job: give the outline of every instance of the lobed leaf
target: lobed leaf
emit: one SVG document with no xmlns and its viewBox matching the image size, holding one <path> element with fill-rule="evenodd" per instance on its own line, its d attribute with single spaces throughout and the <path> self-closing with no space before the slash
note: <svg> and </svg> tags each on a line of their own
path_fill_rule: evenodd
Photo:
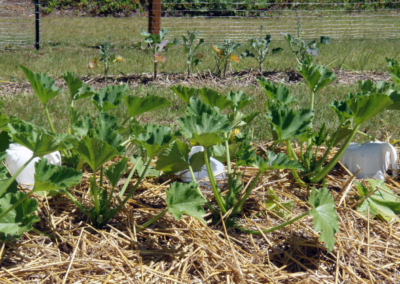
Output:
<svg viewBox="0 0 400 284">
<path fill-rule="evenodd" d="M 0 238 L 2 241 L 9 240 L 13 238 L 18 238 L 25 232 L 31 231 L 33 227 L 33 223 L 40 221 L 40 218 L 36 215 L 32 215 L 36 211 L 38 207 L 38 203 L 36 199 L 32 199 L 26 198 L 23 202 L 0 219 Z M 26 194 L 22 192 L 14 193 L 8 193 L 0 198 L 0 215 L 9 208 L 18 202 L 26 196 Z"/>
<path fill-rule="evenodd" d="M 60 89 L 54 85 L 54 79 L 50 77 L 43 73 L 36 73 L 21 65 L 20 66 L 20 67 L 23 71 L 28 79 L 32 87 L 37 95 L 45 107 L 47 103 L 50 99 L 51 99 L 58 95 L 61 91 L 61 89 Z"/>
<path fill-rule="evenodd" d="M 184 183 L 179 183 L 175 182 L 171 184 L 171 185 L 169 190 L 166 190 L 167 197 L 166 202 L 168 206 L 168 210 L 173 216 L 177 220 L 181 219 L 182 214 L 186 214 L 190 216 L 194 217 L 198 219 L 204 223 L 206 223 L 203 217 L 206 213 L 201 205 L 205 203 L 206 199 L 197 191 L 198 186 L 196 182 Z"/>
<path fill-rule="evenodd" d="M 339 227 L 338 218 L 336 212 L 334 200 L 327 188 L 323 188 L 319 190 L 313 188 L 311 194 L 309 198 L 309 204 L 313 207 L 309 214 L 313 217 L 314 229 L 316 232 L 321 231 L 319 240 L 324 242 L 329 254 L 333 250 L 335 243 L 334 233 L 339 232 Z"/>
</svg>

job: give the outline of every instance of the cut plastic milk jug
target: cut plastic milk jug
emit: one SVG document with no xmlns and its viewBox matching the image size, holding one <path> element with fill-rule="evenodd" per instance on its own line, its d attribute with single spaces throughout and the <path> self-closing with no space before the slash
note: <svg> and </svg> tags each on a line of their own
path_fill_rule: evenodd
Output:
<svg viewBox="0 0 400 284">
<path fill-rule="evenodd" d="M 212 157 L 210 157 L 210 162 L 216 181 L 224 180 L 226 177 L 224 164 Z M 196 182 L 198 182 L 203 179 L 208 178 L 208 174 L 206 169 L 206 165 L 204 165 L 201 169 L 201 171 L 195 172 L 194 173 L 195 179 L 196 177 Z M 190 182 L 192 181 L 192 177 L 189 170 L 185 170 L 178 173 L 183 181 L 186 182 Z M 191 148 L 191 152 L 189 156 L 189 158 L 194 154 L 198 152 L 203 152 L 205 147 L 201 146 L 195 146 Z M 199 182 L 200 185 L 209 187 L 211 186 L 209 182 Z"/>
<path fill-rule="evenodd" d="M 354 174 L 360 168 L 360 172 L 355 176 L 358 178 L 375 178 L 380 180 L 384 180 L 386 171 L 391 163 L 394 176 L 397 176 L 398 166 L 398 157 L 397 150 L 390 144 L 379 141 L 371 141 L 361 145 L 351 142 L 341 159 L 342 164 L 346 166 L 349 171 Z"/>
<path fill-rule="evenodd" d="M 7 156 L 5 162 L 11 174 L 13 175 L 33 156 L 33 152 L 27 148 L 21 145 L 15 143 L 11 143 L 7 151 Z M 32 189 L 34 184 L 34 178 L 35 170 L 34 166 L 35 162 L 39 161 L 41 159 L 38 157 L 33 159 L 17 177 L 16 180 L 19 184 L 24 184 L 28 188 Z M 61 165 L 61 154 L 57 151 L 44 156 L 48 160 L 48 164 Z"/>
</svg>

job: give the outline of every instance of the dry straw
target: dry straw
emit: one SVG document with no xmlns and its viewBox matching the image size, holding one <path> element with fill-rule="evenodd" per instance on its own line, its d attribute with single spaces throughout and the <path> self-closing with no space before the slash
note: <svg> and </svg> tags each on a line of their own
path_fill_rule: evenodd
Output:
<svg viewBox="0 0 400 284">
<path fill-rule="evenodd" d="M 336 246 L 329 255 L 318 240 L 318 233 L 314 231 L 311 216 L 276 232 L 257 236 L 247 235 L 226 226 L 224 220 L 217 225 L 206 225 L 193 218 L 185 216 L 177 222 L 169 213 L 146 229 L 140 230 L 140 225 L 165 209 L 165 189 L 171 181 L 151 179 L 145 181 L 121 213 L 103 230 L 97 230 L 90 226 L 86 218 L 69 200 L 62 196 L 44 198 L 40 204 L 39 216 L 43 219 L 35 227 L 51 237 L 28 232 L 19 241 L 3 243 L 0 249 L 0 283 L 170 283 L 400 283 L 400 233 L 398 220 L 387 223 L 371 219 L 353 209 L 357 192 L 352 184 L 354 179 L 341 165 L 337 165 L 327 178 L 330 190 L 335 200 L 340 224 L 340 233 L 336 234 Z M 288 171 L 274 171 L 263 177 L 258 187 L 250 197 L 241 216 L 244 224 L 256 230 L 260 230 L 279 224 L 282 220 L 266 208 L 263 201 L 270 185 L 282 200 L 293 199 L 295 203 L 293 217 L 309 209 L 306 201 L 309 194 L 307 189 L 295 186 Z M 76 197 L 87 203 L 89 199 L 88 191 L 90 174 L 86 173 L 81 185 L 73 190 Z M 399 195 L 400 187 L 395 180 L 388 178 L 386 185 Z M 246 169 L 243 179 L 247 181 L 256 175 L 255 169 Z"/>
</svg>

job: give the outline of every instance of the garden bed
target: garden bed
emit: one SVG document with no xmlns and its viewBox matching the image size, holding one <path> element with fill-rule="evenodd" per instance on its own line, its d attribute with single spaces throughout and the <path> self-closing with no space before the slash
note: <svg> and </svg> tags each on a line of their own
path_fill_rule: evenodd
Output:
<svg viewBox="0 0 400 284">
<path fill-rule="evenodd" d="M 352 185 L 354 179 L 340 164 L 327 177 L 328 187 L 334 199 L 339 219 L 340 232 L 335 235 L 336 245 L 330 254 L 318 240 L 319 234 L 313 230 L 312 218 L 308 217 L 281 230 L 258 236 L 248 235 L 233 229 L 227 229 L 222 221 L 212 226 L 209 214 L 206 218 L 208 226 L 194 218 L 185 216 L 178 222 L 168 213 L 145 230 L 140 230 L 140 225 L 157 215 L 165 208 L 165 190 L 176 177 L 154 178 L 144 181 L 122 211 L 102 230 L 97 230 L 88 225 L 86 216 L 76 209 L 75 205 L 64 196 L 41 198 L 38 213 L 42 221 L 35 224 L 35 228 L 53 237 L 48 237 L 34 233 L 25 233 L 20 241 L 12 243 L 4 242 L 0 252 L 2 267 L 0 277 L 1 283 L 277 283 L 341 283 L 345 280 L 349 283 L 393 283 L 399 281 L 399 257 L 400 225 L 396 220 L 386 223 L 368 218 L 355 209 L 357 192 Z M 288 170 L 271 171 L 263 176 L 244 208 L 242 223 L 256 230 L 272 227 L 282 222 L 275 214 L 266 208 L 263 201 L 270 185 L 281 200 L 294 199 L 293 217 L 303 213 L 309 206 L 307 202 L 309 191 L 296 185 Z M 84 202 L 89 202 L 89 179 L 92 173 L 86 172 L 80 185 L 71 190 L 75 196 Z M 395 192 L 400 193 L 398 182 L 388 177 L 386 185 Z M 246 169 L 243 181 L 248 181 L 255 176 L 256 170 Z M 205 190 L 205 196 L 212 202 L 211 195 Z M 259 147 L 257 152 L 262 153 L 264 147 Z M 124 177 L 119 183 L 121 187 L 124 182 Z"/>
</svg>

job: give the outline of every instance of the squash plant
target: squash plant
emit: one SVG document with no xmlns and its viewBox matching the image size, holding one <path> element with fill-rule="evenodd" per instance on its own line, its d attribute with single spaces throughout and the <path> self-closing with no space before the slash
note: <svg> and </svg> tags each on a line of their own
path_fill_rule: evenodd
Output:
<svg viewBox="0 0 400 284">
<path fill-rule="evenodd" d="M 213 45 L 213 48 L 215 52 L 214 56 L 216 64 L 216 70 L 217 76 L 221 77 L 221 76 L 225 77 L 227 68 L 229 62 L 239 62 L 239 57 L 233 53 L 240 47 L 241 47 L 241 44 L 234 41 L 228 40 L 224 40 L 224 44 L 219 44 Z"/>
<path fill-rule="evenodd" d="M 259 38 L 250 38 L 248 42 L 249 42 L 252 51 L 247 50 L 241 54 L 243 55 L 241 56 L 248 57 L 255 57 L 258 62 L 258 69 L 261 74 L 262 74 L 264 61 L 266 60 L 270 50 L 269 51 L 269 46 L 271 42 L 271 35 L 267 34 L 266 34 L 264 38 L 262 32 L 263 28 L 263 25 L 259 26 L 260 34 Z M 276 48 L 271 50 L 271 54 L 274 54 L 282 52 L 284 50 L 281 48 Z"/>
<path fill-rule="evenodd" d="M 242 92 L 230 92 L 225 96 L 213 90 L 207 88 L 197 89 L 180 86 L 174 86 L 173 90 L 180 98 L 188 104 L 184 117 L 178 119 L 181 133 L 194 145 L 204 146 L 204 151 L 193 155 L 191 159 L 187 158 L 189 151 L 187 147 L 181 144 L 176 144 L 161 155 L 156 167 L 161 170 L 165 170 L 169 173 L 188 168 L 195 182 L 193 167 L 201 165 L 205 163 L 213 194 L 217 204 L 217 208 L 207 201 L 206 204 L 214 214 L 214 218 L 218 219 L 220 214 L 224 215 L 228 214 L 227 224 L 247 233 L 260 234 L 260 232 L 249 229 L 239 223 L 236 217 L 243 209 L 244 204 L 261 177 L 267 171 L 283 169 L 301 170 L 304 168 L 299 161 L 293 160 L 288 156 L 281 153 L 277 154 L 272 151 L 266 153 L 264 157 L 258 156 L 252 144 L 251 132 L 243 134 L 234 130 L 240 129 L 249 124 L 259 113 L 255 112 L 245 115 L 241 110 L 252 102 L 252 99 Z M 308 215 L 314 216 L 314 229 L 321 232 L 320 240 L 324 241 L 329 252 L 333 249 L 335 241 L 334 234 L 339 231 L 334 201 L 328 190 L 326 188 L 319 190 L 313 189 L 309 200 L 312 210 L 273 228 L 263 230 L 264 234 L 284 227 Z M 222 195 L 223 188 L 218 187 L 210 162 L 210 155 L 226 155 L 228 186 L 226 195 Z M 246 188 L 241 180 L 241 175 L 238 166 L 249 166 L 258 168 L 258 174 Z M 236 161 L 235 169 L 231 169 L 231 158 L 234 154 Z M 231 110 L 226 116 L 220 112 L 227 108 Z M 197 94 L 201 96 L 204 102 L 196 98 Z M 236 143 L 229 144 L 233 139 Z M 170 159 L 161 158 L 164 155 Z"/>
<path fill-rule="evenodd" d="M 33 223 L 39 221 L 39 217 L 33 214 L 37 210 L 38 202 L 34 199 L 28 199 L 35 193 L 46 192 L 50 192 L 63 189 L 74 186 L 80 182 L 82 175 L 83 174 L 72 169 L 63 166 L 47 165 L 47 159 L 42 159 L 35 164 L 35 174 L 34 176 L 35 184 L 32 190 L 27 194 L 18 191 L 17 185 L 15 179 L 32 160 L 37 157 L 41 157 L 52 152 L 71 148 L 74 141 L 74 137 L 64 134 L 56 135 L 24 121 L 13 118 L 8 119 L 2 113 L 1 118 L 1 130 L 10 136 L 10 142 L 17 143 L 26 147 L 33 152 L 33 156 L 12 176 L 9 175 L 5 167 L 1 164 L 0 171 L 0 239 L 3 240 L 18 237 L 25 231 L 29 231 L 33 229 Z M 5 160 L 6 154 L 4 151 L 0 156 L 1 161 Z M 2 148 L 8 148 L 8 145 Z"/>
<path fill-rule="evenodd" d="M 148 54 L 150 53 L 154 62 L 154 69 L 153 78 L 156 79 L 157 77 L 157 68 L 159 60 L 160 61 L 165 63 L 166 57 L 160 54 L 166 51 L 173 45 L 178 45 L 180 40 L 175 39 L 171 42 L 165 39 L 166 35 L 170 32 L 164 28 L 160 30 L 159 34 L 151 34 L 147 32 L 142 28 L 141 35 L 145 37 L 144 44 L 140 42 L 135 44 L 134 47 L 140 49 Z"/>
<path fill-rule="evenodd" d="M 195 67 L 202 62 L 203 54 L 201 53 L 196 53 L 196 50 L 204 43 L 204 39 L 196 39 L 200 32 L 195 30 L 191 32 L 188 29 L 187 33 L 187 37 L 186 37 L 182 35 L 183 44 L 182 44 L 184 52 L 185 52 L 187 57 L 188 71 L 188 77 L 192 71 L 193 67 Z"/>
<path fill-rule="evenodd" d="M 285 143 L 287 147 L 287 153 L 292 159 L 300 162 L 304 169 L 300 173 L 305 178 L 301 178 L 296 170 L 292 169 L 293 176 L 298 183 L 305 185 L 304 181 L 314 183 L 321 182 L 337 163 L 358 131 L 361 125 L 376 115 L 391 107 L 393 103 L 392 97 L 385 93 L 365 90 L 359 93 L 350 93 L 343 99 L 339 101 L 333 101 L 329 106 L 337 116 L 337 129 L 331 133 L 326 132 L 324 124 L 315 132 L 312 125 L 315 118 L 314 109 L 316 96 L 321 89 L 331 82 L 336 79 L 336 75 L 323 66 L 310 63 L 302 63 L 297 69 L 303 77 L 310 90 L 311 100 L 309 108 L 300 108 L 291 106 L 296 102 L 288 88 L 279 83 L 277 85 L 263 78 L 258 78 L 259 83 L 264 89 L 268 97 L 265 105 L 267 110 L 266 118 L 270 123 L 273 131 L 274 145 Z M 340 141 L 345 141 L 330 161 L 326 163 L 327 158 L 333 146 L 337 145 Z M 295 141 L 301 145 L 299 155 L 295 154 L 292 145 Z M 322 157 L 318 159 L 318 150 L 323 144 L 327 147 Z"/>
</svg>

